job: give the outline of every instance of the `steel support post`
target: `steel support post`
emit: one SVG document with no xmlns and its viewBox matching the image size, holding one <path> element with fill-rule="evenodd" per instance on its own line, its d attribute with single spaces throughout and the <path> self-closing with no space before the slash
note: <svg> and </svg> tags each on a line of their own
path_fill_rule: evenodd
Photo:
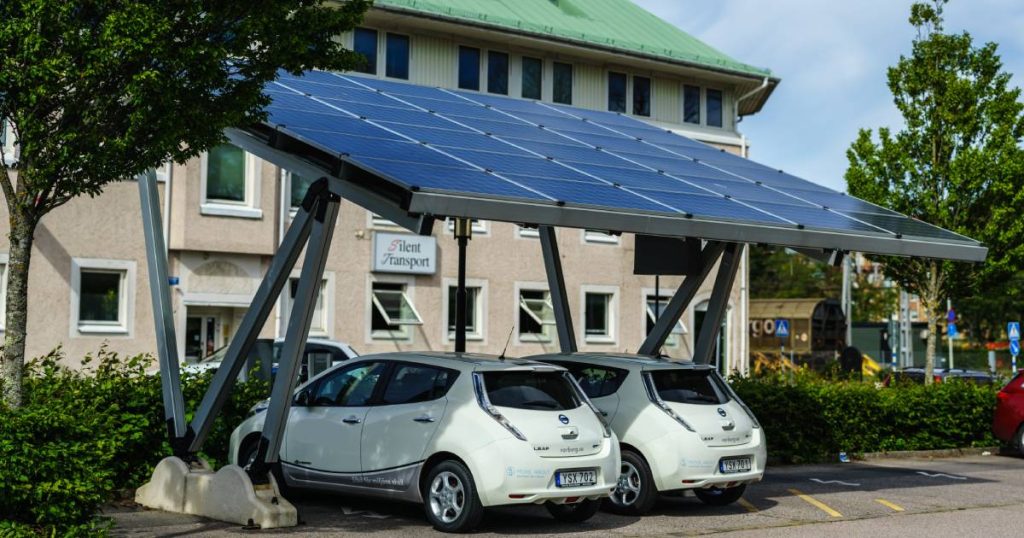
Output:
<svg viewBox="0 0 1024 538">
<path fill-rule="evenodd" d="M 329 200 L 317 206 L 313 228 L 306 251 L 279 361 L 279 365 L 264 423 L 256 457 L 257 464 L 248 472 L 255 482 L 265 480 L 267 470 L 278 461 L 285 428 L 301 363 L 301 357 L 307 341 L 311 323 L 338 215 L 340 199 L 332 193 Z"/>
<path fill-rule="evenodd" d="M 557 242 L 555 228 L 547 225 L 539 227 L 539 235 L 556 324 L 560 349 L 564 353 L 573 353 L 577 351 L 577 346 L 568 299 Z"/>
<path fill-rule="evenodd" d="M 693 362 L 699 364 L 708 364 L 720 331 L 722 322 L 727 308 L 730 295 L 740 263 L 742 244 L 737 243 L 727 246 L 724 251 L 702 326 L 696 340 Z"/>
<path fill-rule="evenodd" d="M 302 205 L 296 214 L 271 262 L 270 266 L 239 326 L 218 369 L 197 410 L 191 424 L 192 436 L 189 448 L 191 454 L 200 450 L 216 418 L 227 399 L 242 367 L 247 361 L 255 342 L 289 277 L 290 273 L 308 240 L 313 223 L 312 212 L 325 203 L 323 199 L 329 195 L 326 179 L 320 179 L 310 186 Z"/>
<path fill-rule="evenodd" d="M 720 242 L 708 242 L 702 249 L 698 263 L 701 271 L 697 274 L 686 277 L 668 303 L 657 318 L 654 326 L 637 352 L 643 355 L 656 355 L 670 335 L 674 327 L 692 300 L 725 249 L 725 244 Z"/>
<path fill-rule="evenodd" d="M 167 252 L 164 240 L 159 196 L 155 172 L 151 170 L 137 177 L 139 190 L 147 259 L 148 273 L 157 343 L 165 421 L 167 425 L 169 440 L 175 454 L 180 457 L 187 453 L 185 443 L 187 424 L 180 381 L 179 361 L 168 277 Z"/>
<path fill-rule="evenodd" d="M 455 352 L 464 354 L 466 343 L 467 300 L 466 283 L 466 261 L 467 247 L 472 231 L 472 219 L 459 218 L 454 221 L 454 235 L 457 241 L 458 249 L 458 267 L 455 312 L 456 316 L 455 329 Z"/>
</svg>

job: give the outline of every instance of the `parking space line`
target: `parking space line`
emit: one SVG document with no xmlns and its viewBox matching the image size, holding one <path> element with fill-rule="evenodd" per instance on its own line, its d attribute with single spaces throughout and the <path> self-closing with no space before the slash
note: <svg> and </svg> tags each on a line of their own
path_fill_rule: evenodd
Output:
<svg viewBox="0 0 1024 538">
<path fill-rule="evenodd" d="M 817 508 L 829 515 L 830 517 L 843 518 L 842 514 L 829 506 L 814 498 L 796 489 L 790 489 L 788 491 L 795 496 Z"/>
<path fill-rule="evenodd" d="M 742 497 L 738 499 L 738 504 L 745 509 L 750 513 L 755 513 L 759 511 L 759 509 L 746 499 Z"/>
<path fill-rule="evenodd" d="M 906 510 L 902 507 L 884 499 L 879 498 L 874 501 L 893 510 L 897 512 L 902 512 Z"/>
</svg>

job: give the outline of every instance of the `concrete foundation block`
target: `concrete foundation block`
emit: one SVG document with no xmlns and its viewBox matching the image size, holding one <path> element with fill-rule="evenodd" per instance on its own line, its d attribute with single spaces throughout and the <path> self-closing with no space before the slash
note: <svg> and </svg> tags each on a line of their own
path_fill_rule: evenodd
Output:
<svg viewBox="0 0 1024 538">
<path fill-rule="evenodd" d="M 144 506 L 165 511 L 197 515 L 242 525 L 254 525 L 264 529 L 296 526 L 298 520 L 296 508 L 280 495 L 275 479 L 271 475 L 269 484 L 254 486 L 246 472 L 238 466 L 230 465 L 224 467 L 215 473 L 203 462 L 198 468 L 191 468 L 177 457 L 167 457 L 156 466 L 150 481 L 136 491 L 136 502 Z"/>
</svg>

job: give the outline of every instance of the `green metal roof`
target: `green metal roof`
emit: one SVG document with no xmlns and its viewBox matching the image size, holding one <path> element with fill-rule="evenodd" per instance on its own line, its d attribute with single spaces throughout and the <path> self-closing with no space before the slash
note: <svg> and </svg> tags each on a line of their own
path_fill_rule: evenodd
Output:
<svg viewBox="0 0 1024 538">
<path fill-rule="evenodd" d="M 770 70 L 756 67 L 737 61 L 627 0 L 375 0 L 375 5 L 380 8 L 415 12 L 556 38 L 584 42 L 632 53 L 638 53 L 675 61 L 680 61 L 750 76 L 770 76 Z"/>
</svg>

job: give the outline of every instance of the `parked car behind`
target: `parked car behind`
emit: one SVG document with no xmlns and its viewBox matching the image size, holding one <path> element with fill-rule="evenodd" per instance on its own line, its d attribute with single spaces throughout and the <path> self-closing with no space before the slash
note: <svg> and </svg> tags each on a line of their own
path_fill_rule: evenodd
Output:
<svg viewBox="0 0 1024 538">
<path fill-rule="evenodd" d="M 642 515 L 652 508 L 659 494 L 692 490 L 699 499 L 710 505 L 726 505 L 741 498 L 747 485 L 762 479 L 766 461 L 765 436 L 754 416 L 712 366 L 623 354 L 574 353 L 533 356 L 529 358 L 562 366 L 569 370 L 608 422 L 621 443 L 622 463 L 618 483 L 609 500 L 609 509 L 618 513 Z"/>
<path fill-rule="evenodd" d="M 957 379 L 981 385 L 989 385 L 993 383 L 995 378 L 991 373 L 985 371 L 962 369 L 948 369 L 936 368 L 934 371 L 934 382 L 939 383 L 953 379 Z M 915 368 L 914 367 L 897 370 L 894 376 L 891 372 L 883 381 L 884 386 L 890 386 L 894 381 L 923 384 L 925 377 L 925 372 L 923 368 Z"/>
<path fill-rule="evenodd" d="M 358 357 L 358 353 L 350 345 L 338 341 L 320 338 L 309 338 L 302 354 L 302 363 L 300 367 L 299 382 L 302 383 L 324 371 L 333 365 Z M 258 364 L 263 354 L 270 353 L 271 374 L 275 374 L 284 342 L 284 338 L 270 339 L 261 338 L 256 340 L 250 360 L 250 368 Z M 182 365 L 182 371 L 196 373 L 219 368 L 226 354 L 228 345 L 220 348 L 201 361 Z"/>
<path fill-rule="evenodd" d="M 555 519 L 578 523 L 591 517 L 614 488 L 619 470 L 619 441 L 600 418 L 597 410 L 564 368 L 538 362 L 471 354 L 411 352 L 369 355 L 330 368 L 297 389 L 287 423 L 276 475 L 285 487 L 322 490 L 424 503 L 426 517 L 438 531 L 465 532 L 479 524 L 486 506 L 543 504 Z M 255 406 L 252 415 L 232 432 L 229 452 L 232 463 L 247 466 L 254 462 L 265 416 L 266 403 Z"/>
<path fill-rule="evenodd" d="M 1016 375 L 1003 387 L 997 395 L 997 400 L 993 423 L 993 432 L 997 438 L 1011 445 L 1024 457 L 1024 371 L 1018 371 Z"/>
</svg>

